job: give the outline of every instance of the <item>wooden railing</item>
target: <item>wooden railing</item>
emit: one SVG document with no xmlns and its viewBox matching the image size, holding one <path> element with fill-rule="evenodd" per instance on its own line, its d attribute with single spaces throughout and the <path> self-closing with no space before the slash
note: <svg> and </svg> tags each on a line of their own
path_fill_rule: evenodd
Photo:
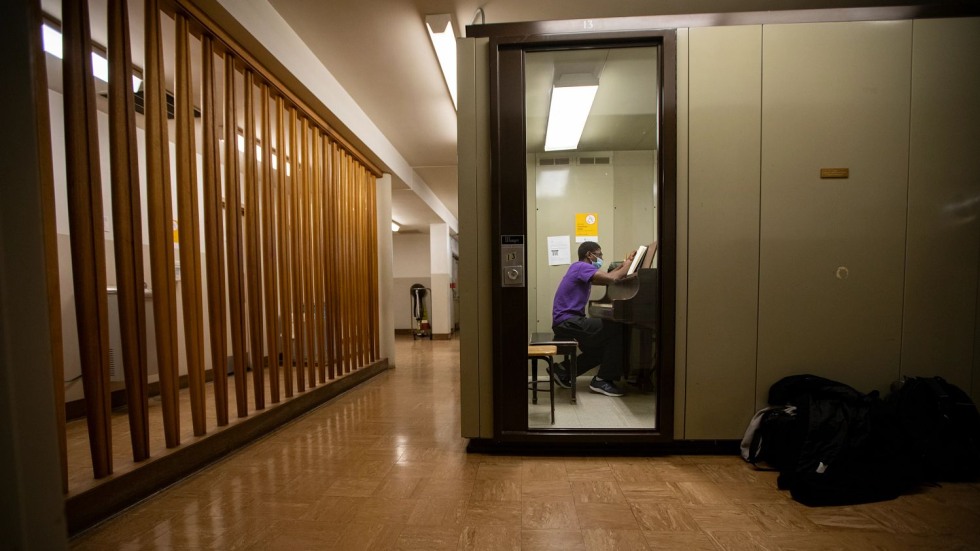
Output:
<svg viewBox="0 0 980 551">
<path fill-rule="evenodd" d="M 108 110 L 109 173 L 121 344 L 133 461 L 140 462 L 161 451 L 150 449 L 147 373 L 148 341 L 155 340 L 166 448 L 180 447 L 178 324 L 182 327 L 193 435 L 208 433 L 206 409 L 214 408 L 217 427 L 230 424 L 227 362 L 231 359 L 236 414 L 239 418 L 317 386 L 379 360 L 377 233 L 375 179 L 381 172 L 196 7 L 181 0 L 145 0 L 142 128 L 145 133 L 145 166 L 138 166 L 136 107 L 133 94 L 129 14 L 126 0 L 109 0 L 107 9 L 109 77 Z M 112 474 L 108 315 L 105 238 L 96 97 L 93 85 L 88 7 L 84 1 L 64 0 L 62 10 L 66 164 L 74 293 L 90 449 L 95 479 Z M 144 293 L 142 210 L 146 206 L 154 335 L 149 335 Z M 167 91 L 173 93 L 173 137 L 168 135 Z M 175 35 L 165 40 L 162 22 L 173 18 Z M 208 406 L 207 363 L 214 379 Z M 174 273 L 179 259 L 180 289 Z M 177 155 L 171 164 L 171 143 Z M 55 232 L 53 219 L 46 231 Z"/>
</svg>

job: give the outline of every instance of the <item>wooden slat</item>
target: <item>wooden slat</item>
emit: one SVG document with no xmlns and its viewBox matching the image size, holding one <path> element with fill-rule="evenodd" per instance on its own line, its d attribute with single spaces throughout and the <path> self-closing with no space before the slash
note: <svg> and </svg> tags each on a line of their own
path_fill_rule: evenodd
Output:
<svg viewBox="0 0 980 551">
<path fill-rule="evenodd" d="M 108 0 L 109 121 L 110 173 L 111 186 L 113 230 L 122 364 L 126 389 L 128 419 L 133 460 L 139 462 L 150 456 L 149 438 L 147 366 L 147 349 L 140 180 L 139 181 L 135 117 L 135 102 L 131 87 L 132 65 L 127 0 Z"/>
<path fill-rule="evenodd" d="M 345 372 L 343 367 L 344 357 L 344 321 L 343 272 L 339 266 L 333 266 L 333 310 L 335 354 L 334 358 L 336 375 L 340 376 Z M 333 154 L 334 172 L 333 181 L 333 249 L 337 255 L 343 251 L 343 190 L 342 149 L 334 147 Z"/>
<path fill-rule="evenodd" d="M 320 375 L 323 349 L 320 334 L 322 324 L 320 320 L 321 314 L 317 280 L 320 265 L 324 258 L 318 254 L 318 218 L 317 214 L 318 200 L 319 155 L 317 151 L 318 137 L 319 131 L 311 125 L 309 138 L 310 170 L 310 178 L 308 188 L 308 206 L 310 225 L 309 238 L 309 259 L 307 276 L 309 280 L 309 291 L 308 300 L 310 304 L 311 318 L 311 339 L 317 352 L 314 355 L 314 380 L 319 384 L 324 382 L 324 377 Z"/>
<path fill-rule="evenodd" d="M 370 256 L 371 262 L 371 273 L 369 282 L 371 302 L 369 311 L 371 312 L 371 340 L 372 346 L 370 358 L 372 362 L 380 360 L 380 329 L 379 274 L 378 241 L 379 224 L 377 213 L 377 182 L 373 175 L 365 170 L 366 177 L 369 185 L 369 210 L 371 222 L 371 252 Z"/>
<path fill-rule="evenodd" d="M 353 347 L 353 311 L 354 307 L 351 290 L 354 283 L 351 270 L 343 270 L 342 274 L 343 280 L 342 290 L 347 291 L 342 293 L 344 305 L 342 317 L 344 321 L 344 344 L 343 348 L 344 372 L 348 373 L 352 371 Z M 342 152 L 342 162 L 344 193 L 343 191 L 344 209 L 343 217 L 344 221 L 344 227 L 341 236 L 351 236 L 355 230 L 352 224 L 352 200 L 349 157 L 346 152 Z M 345 255 L 349 256 L 355 253 L 351 245 L 353 240 L 347 237 L 344 241 Z"/>
<path fill-rule="evenodd" d="M 231 334 L 235 393 L 238 418 L 244 417 L 248 415 L 247 392 L 245 335 L 243 305 L 245 296 L 243 276 L 244 270 L 241 202 L 240 159 L 238 148 L 237 99 L 235 57 L 226 52 L 224 64 L 225 86 L 225 114 L 224 125 L 225 147 L 225 208 L 226 242 L 228 273 L 228 298 L 231 317 Z"/>
<path fill-rule="evenodd" d="M 195 436 L 206 434 L 206 400 L 204 360 L 204 346 L 200 254 L 200 239 L 196 156 L 194 107 L 195 99 L 192 83 L 192 64 L 188 23 L 185 16 L 178 14 L 176 18 L 176 57 L 175 90 L 177 197 L 179 238 L 179 253 L 181 265 L 181 292 L 185 349 L 193 431 Z"/>
<path fill-rule="evenodd" d="M 247 303 L 247 312 L 249 356 L 252 373 L 254 404 L 256 410 L 265 409 L 265 394 L 262 323 L 262 294 L 260 265 L 262 254 L 261 247 L 260 216 L 255 117 L 254 85 L 252 71 L 246 68 L 244 76 L 245 144 L 245 224 Z"/>
<path fill-rule="evenodd" d="M 354 352 L 352 362 L 352 369 L 356 369 L 363 365 L 362 357 L 363 351 L 363 315 L 366 305 L 363 300 L 366 281 L 364 266 L 365 255 L 363 226 L 362 221 L 363 208 L 362 201 L 362 191 L 359 179 L 358 166 L 352 166 L 352 205 L 353 247 L 357 252 L 357 262 L 354 267 L 354 280 L 363 283 L 352 289 L 352 298 L 356 307 L 352 310 L 354 326 Z"/>
<path fill-rule="evenodd" d="M 324 304 L 324 288 L 323 281 L 324 265 L 329 253 L 324 247 L 322 206 L 324 197 L 323 188 L 324 166 L 323 144 L 326 138 L 319 130 L 315 130 L 313 144 L 315 177 L 314 175 L 314 188 L 313 217 L 314 223 L 313 258 L 319 260 L 313 263 L 314 270 L 313 275 L 316 316 L 315 323 L 318 352 L 317 373 L 319 381 L 326 382 L 326 360 L 327 356 L 325 335 Z"/>
<path fill-rule="evenodd" d="M 65 143 L 69 218 L 73 278 L 83 387 L 87 405 L 87 418 L 94 475 L 101 479 L 112 472 L 109 384 L 109 358 L 103 217 L 94 85 L 91 78 L 90 38 L 87 6 L 66 0 L 63 5 L 64 75 Z"/>
<path fill-rule="evenodd" d="M 327 365 L 327 374 L 330 379 L 336 378 L 337 352 L 338 348 L 336 336 L 338 321 L 336 294 L 336 279 L 335 274 L 338 267 L 333 263 L 325 262 L 325 305 Z M 336 188 L 336 144 L 331 140 L 326 146 L 326 158 L 328 162 L 327 172 L 324 182 L 326 199 L 325 210 L 325 249 L 336 255 L 336 240 L 337 232 L 335 223 L 337 199 Z"/>
<path fill-rule="evenodd" d="M 373 218 L 369 210 L 368 180 L 363 166 L 358 164 L 357 168 L 359 176 L 361 197 L 362 237 L 363 252 L 362 256 L 364 260 L 361 290 L 363 301 L 361 310 L 362 314 L 362 335 L 361 368 L 368 364 L 371 351 L 371 325 L 370 321 L 372 313 L 370 296 L 371 284 L 371 263 L 373 252 L 371 244 L 371 222 Z"/>
<path fill-rule="evenodd" d="M 294 109 L 290 109 L 289 129 L 290 135 L 290 229 L 291 253 L 291 286 L 293 294 L 293 341 L 296 369 L 297 392 L 305 392 L 305 379 L 304 322 L 302 272 L 302 218 L 300 212 L 302 169 L 300 162 L 301 150 L 301 141 L 297 113 Z"/>
<path fill-rule="evenodd" d="M 336 240 L 336 234 L 331 225 L 333 220 L 331 183 L 333 179 L 333 148 L 332 141 L 325 136 L 323 142 L 323 202 L 321 206 L 323 219 L 323 241 L 324 259 L 327 251 L 332 251 Z M 337 376 L 334 370 L 334 360 L 335 348 L 333 340 L 333 327 L 335 315 L 335 309 L 331 300 L 332 290 L 332 274 L 331 263 L 325 262 L 321 264 L 323 269 L 323 306 L 325 313 L 323 327 L 324 362 L 327 369 L 327 378 L 332 379 Z"/>
<path fill-rule="evenodd" d="M 280 374 L 278 358 L 281 350 L 278 343 L 280 327 L 278 316 L 277 285 L 277 262 L 275 202 L 275 183 L 272 170 L 272 154 L 273 146 L 270 107 L 269 86 L 262 84 L 261 89 L 261 97 L 262 161 L 261 196 L 261 219 L 263 247 L 262 263 L 263 273 L 263 290 L 265 322 L 266 351 L 268 359 L 270 382 L 270 399 L 273 404 L 280 402 Z"/>
<path fill-rule="evenodd" d="M 281 344 L 283 356 L 283 380 L 286 398 L 293 397 L 293 349 L 292 345 L 293 315 L 293 306 L 290 271 L 291 267 L 291 246 L 289 226 L 290 210 L 290 197 L 288 189 L 287 168 L 292 162 L 287 145 L 287 128 L 291 128 L 287 115 L 284 98 L 277 98 L 277 150 L 278 154 L 277 171 L 278 194 L 277 203 L 278 225 L 278 266 L 279 296 L 278 301 L 281 320 Z"/>
<path fill-rule="evenodd" d="M 372 347 L 372 325 L 371 320 L 375 313 L 372 309 L 371 291 L 373 287 L 372 282 L 372 262 L 374 257 L 373 236 L 373 225 L 374 217 L 371 211 L 370 194 L 370 181 L 363 166 L 358 165 L 361 183 L 363 212 L 362 211 L 363 222 L 365 261 L 364 271 L 365 277 L 363 289 L 365 303 L 363 310 L 364 335 L 363 340 L 364 345 L 362 366 L 367 366 L 371 359 Z"/>
<path fill-rule="evenodd" d="M 64 354 L 57 234 L 56 205 L 52 155 L 51 122 L 48 104 L 49 91 L 45 67 L 45 58 L 41 33 L 42 18 L 39 3 L 31 1 L 28 6 L 30 25 L 36 31 L 30 34 L 32 57 L 32 72 L 35 76 L 33 87 L 36 110 L 35 121 L 38 139 L 37 152 L 40 183 L 41 212 L 45 263 L 45 279 L 48 302 L 48 333 L 51 349 L 51 368 L 56 421 L 58 437 L 62 491 L 67 494 L 68 488 L 66 422 L 65 415 Z"/>
<path fill-rule="evenodd" d="M 348 272 L 344 270 L 338 270 L 337 286 L 338 292 L 338 319 L 340 323 L 338 328 L 339 346 L 339 358 L 338 373 L 343 374 L 347 373 L 348 361 L 349 322 L 347 305 L 349 294 L 345 291 L 349 289 Z M 347 226 L 347 199 L 345 161 L 343 152 L 341 149 L 338 153 L 339 166 L 338 189 L 338 252 L 343 255 L 348 254 L 346 246 L 349 242 L 344 238 L 349 230 Z"/>
<path fill-rule="evenodd" d="M 316 387 L 316 368 L 317 354 L 315 334 L 315 320 L 316 316 L 314 299 L 312 288 L 313 259 L 312 254 L 312 225 L 311 208 L 313 163 L 310 144 L 310 128 L 308 119 L 304 118 L 302 126 L 303 172 L 303 189 L 301 207 L 303 227 L 303 266 L 302 277 L 304 288 L 304 316 L 307 357 L 307 378 L 310 388 Z"/>
<path fill-rule="evenodd" d="M 336 360 L 337 364 L 336 368 L 338 376 L 345 374 L 344 363 L 345 347 L 344 343 L 345 335 L 346 315 L 344 286 L 346 282 L 344 278 L 344 271 L 337 267 L 334 282 L 336 322 L 335 334 L 337 349 Z M 334 250 L 343 255 L 344 209 L 343 160 L 343 150 L 336 147 L 335 154 L 335 246 Z"/>
<path fill-rule="evenodd" d="M 205 210 L 205 241 L 208 297 L 208 315 L 216 422 L 218 426 L 228 425 L 228 398 L 226 356 L 226 343 L 225 266 L 221 177 L 220 156 L 218 133 L 220 114 L 216 100 L 216 84 L 213 41 L 210 35 L 204 33 L 202 40 L 202 134 L 203 181 Z"/>
<path fill-rule="evenodd" d="M 174 251 L 169 148 L 164 80 L 165 76 L 160 25 L 160 12 L 157 0 L 145 0 L 145 73 L 144 78 L 147 175 L 149 230 L 155 332 L 166 445 L 169 449 L 178 446 L 180 441 L 180 420 L 179 415 Z"/>
</svg>

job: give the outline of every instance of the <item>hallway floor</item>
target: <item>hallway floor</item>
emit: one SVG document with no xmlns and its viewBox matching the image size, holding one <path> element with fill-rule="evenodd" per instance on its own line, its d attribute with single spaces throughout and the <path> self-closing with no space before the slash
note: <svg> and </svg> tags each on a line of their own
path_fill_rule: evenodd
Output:
<svg viewBox="0 0 980 551">
<path fill-rule="evenodd" d="M 755 471 L 738 457 L 676 456 L 649 458 L 606 458 L 490 456 L 465 453 L 467 440 L 459 436 L 459 342 L 397 339 L 396 367 L 72 540 L 72 549 L 289 549 L 535 550 L 714 549 L 944 549 L 980 549 L 980 484 L 946 484 L 883 503 L 849 507 L 809 508 L 792 501 L 787 493 L 776 489 L 776 473 Z"/>
</svg>

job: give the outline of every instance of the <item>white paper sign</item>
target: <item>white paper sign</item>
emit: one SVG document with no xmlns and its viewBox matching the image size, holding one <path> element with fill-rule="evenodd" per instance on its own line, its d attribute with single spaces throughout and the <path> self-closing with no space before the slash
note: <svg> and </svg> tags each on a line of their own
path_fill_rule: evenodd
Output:
<svg viewBox="0 0 980 551">
<path fill-rule="evenodd" d="M 564 265 L 570 264 L 570 242 L 568 234 L 560 236 L 548 236 L 547 241 L 547 246 L 548 262 L 549 266 Z"/>
</svg>

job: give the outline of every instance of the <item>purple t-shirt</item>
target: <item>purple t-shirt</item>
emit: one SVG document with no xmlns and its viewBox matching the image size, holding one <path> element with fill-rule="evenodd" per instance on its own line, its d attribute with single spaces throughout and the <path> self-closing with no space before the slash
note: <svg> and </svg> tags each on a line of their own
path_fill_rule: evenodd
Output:
<svg viewBox="0 0 980 551">
<path fill-rule="evenodd" d="M 598 270 L 595 266 L 588 262 L 578 261 L 571 265 L 557 288 L 553 304 L 553 327 L 568 319 L 575 317 L 585 317 L 585 308 L 591 293 L 591 279 Z"/>
</svg>

